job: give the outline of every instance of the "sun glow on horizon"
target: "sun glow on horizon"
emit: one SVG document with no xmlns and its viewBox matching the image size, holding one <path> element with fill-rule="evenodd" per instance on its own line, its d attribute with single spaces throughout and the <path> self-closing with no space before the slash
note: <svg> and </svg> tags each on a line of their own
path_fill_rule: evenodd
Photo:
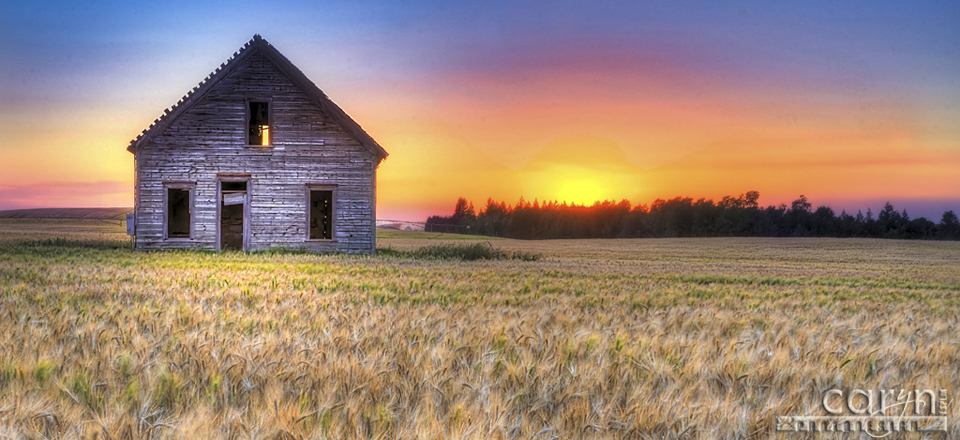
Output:
<svg viewBox="0 0 960 440">
<path fill-rule="evenodd" d="M 572 204 L 589 205 L 604 198 L 603 194 L 605 193 L 604 188 L 598 182 L 589 180 L 584 178 L 574 178 L 576 179 L 564 180 L 557 184 L 557 199 L 562 202 L 568 202 Z"/>
<path fill-rule="evenodd" d="M 622 173 L 617 170 L 603 170 L 575 165 L 559 164 L 552 164 L 546 169 L 527 172 L 525 189 L 527 194 L 544 201 L 551 201 L 588 206 L 598 202 L 628 198 L 634 198 L 638 195 L 639 176 L 635 174 Z"/>
</svg>

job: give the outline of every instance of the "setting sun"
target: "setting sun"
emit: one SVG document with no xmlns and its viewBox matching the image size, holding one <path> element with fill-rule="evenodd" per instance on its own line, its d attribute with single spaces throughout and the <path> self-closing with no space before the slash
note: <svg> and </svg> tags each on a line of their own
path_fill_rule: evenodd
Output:
<svg viewBox="0 0 960 440">
<path fill-rule="evenodd" d="M 542 194 L 541 200 L 564 202 L 569 204 L 590 205 L 597 201 L 612 200 L 623 198 L 628 194 L 635 194 L 635 176 L 619 175 L 612 172 L 605 172 L 573 165 L 554 165 L 547 170 L 530 175 L 529 191 L 534 194 Z"/>
<path fill-rule="evenodd" d="M 562 177 L 558 177 L 559 182 L 556 186 L 558 192 L 552 198 L 559 201 L 574 204 L 590 205 L 593 202 L 602 200 L 613 196 L 596 180 L 591 180 L 586 177 L 577 177 L 565 179 Z"/>
</svg>

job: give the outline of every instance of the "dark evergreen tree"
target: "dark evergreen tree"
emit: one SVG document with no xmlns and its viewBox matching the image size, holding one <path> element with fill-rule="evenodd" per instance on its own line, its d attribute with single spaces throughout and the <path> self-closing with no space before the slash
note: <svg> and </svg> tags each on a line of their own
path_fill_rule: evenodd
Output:
<svg viewBox="0 0 960 440">
<path fill-rule="evenodd" d="M 956 240 L 960 239 L 960 220 L 958 220 L 958 216 L 951 210 L 944 213 L 938 226 L 937 238 L 948 240 Z"/>
<path fill-rule="evenodd" d="M 489 198 L 485 207 L 477 214 L 472 203 L 463 198 L 458 199 L 451 217 L 433 216 L 427 220 L 428 231 L 468 233 L 526 239 L 579 238 L 749 236 L 814 236 L 930 239 L 960 239 L 960 223 L 953 211 L 945 212 L 939 225 L 924 218 L 911 219 L 906 210 L 899 212 L 888 202 L 875 218 L 871 209 L 853 216 L 843 211 L 837 216 L 831 207 L 821 206 L 811 212 L 812 203 L 803 195 L 793 201 L 788 209 L 786 205 L 759 207 L 759 192 L 749 191 L 737 197 L 725 196 L 718 203 L 702 198 L 695 201 L 688 197 L 677 197 L 669 200 L 657 199 L 649 207 L 641 204 L 633 208 L 628 200 L 597 202 L 590 206 L 535 200 L 531 203 L 522 198 L 513 206 Z"/>
</svg>

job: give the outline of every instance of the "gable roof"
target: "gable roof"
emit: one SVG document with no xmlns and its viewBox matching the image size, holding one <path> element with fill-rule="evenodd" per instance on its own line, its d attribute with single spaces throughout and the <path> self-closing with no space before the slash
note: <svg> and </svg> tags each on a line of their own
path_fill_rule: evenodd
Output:
<svg viewBox="0 0 960 440">
<path fill-rule="evenodd" d="M 352 135 L 380 161 L 387 157 L 388 153 L 350 117 L 283 55 L 269 43 L 257 34 L 229 59 L 184 96 L 174 106 L 164 110 L 164 114 L 157 119 L 130 143 L 127 150 L 133 153 L 161 133 L 219 83 L 254 54 L 258 53 L 272 61 L 290 80 L 337 123 Z"/>
</svg>

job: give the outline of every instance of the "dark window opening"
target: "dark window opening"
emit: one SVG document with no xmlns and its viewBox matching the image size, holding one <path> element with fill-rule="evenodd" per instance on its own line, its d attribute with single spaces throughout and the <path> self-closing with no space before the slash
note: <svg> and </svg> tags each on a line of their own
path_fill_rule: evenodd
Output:
<svg viewBox="0 0 960 440">
<path fill-rule="evenodd" d="M 168 228 L 167 235 L 170 238 L 190 238 L 190 193 L 189 189 L 185 189 L 169 188 L 167 201 L 168 207 L 168 213 L 167 224 Z"/>
<path fill-rule="evenodd" d="M 246 191 L 246 184 L 245 180 L 240 182 L 222 182 L 221 187 L 223 191 Z"/>
<path fill-rule="evenodd" d="M 249 145 L 270 145 L 270 134 L 268 102 L 249 102 L 249 124 L 248 129 Z"/>
<path fill-rule="evenodd" d="M 310 208 L 309 219 L 310 239 L 332 239 L 333 207 L 333 191 L 325 190 L 310 190 Z"/>
</svg>

